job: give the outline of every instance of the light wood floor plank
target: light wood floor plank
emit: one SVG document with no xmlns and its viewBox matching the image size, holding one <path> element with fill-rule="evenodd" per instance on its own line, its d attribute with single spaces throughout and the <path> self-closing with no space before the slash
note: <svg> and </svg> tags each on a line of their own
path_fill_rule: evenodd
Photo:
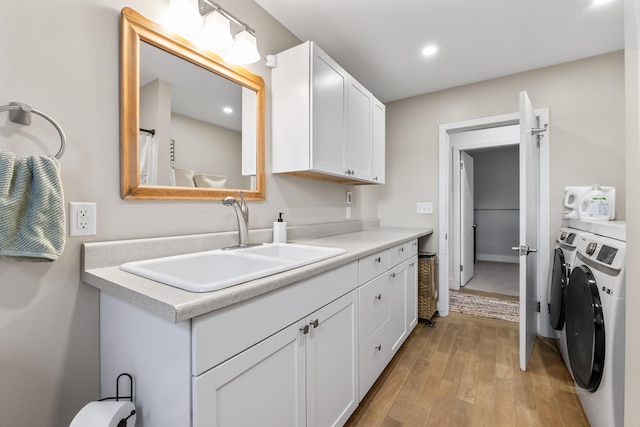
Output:
<svg viewBox="0 0 640 427">
<path fill-rule="evenodd" d="M 349 427 L 404 427 L 447 426 L 464 427 L 468 426 L 489 427 L 534 426 L 590 427 L 575 391 L 575 385 L 552 339 L 537 338 L 527 372 L 520 372 L 518 350 L 518 324 L 456 313 L 451 313 L 448 317 L 436 319 L 438 323 L 434 329 L 421 321 L 346 424 Z"/>
</svg>

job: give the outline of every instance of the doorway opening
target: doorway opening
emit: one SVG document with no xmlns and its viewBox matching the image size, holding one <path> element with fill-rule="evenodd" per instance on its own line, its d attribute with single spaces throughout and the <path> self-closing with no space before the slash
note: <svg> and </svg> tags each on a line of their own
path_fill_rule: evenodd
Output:
<svg viewBox="0 0 640 427">
<path fill-rule="evenodd" d="M 519 146 L 515 144 L 510 145 L 483 147 L 461 152 L 461 188 L 459 193 L 461 210 L 461 268 L 460 287 L 466 291 L 487 293 L 497 296 L 519 297 L 519 281 L 518 256 L 510 249 L 518 245 L 519 233 Z"/>
<path fill-rule="evenodd" d="M 439 291 L 438 312 L 445 317 L 449 312 L 449 290 L 459 289 L 460 278 L 461 252 L 454 250 L 460 246 L 460 229 L 454 225 L 460 223 L 460 213 L 459 198 L 455 192 L 459 185 L 459 174 L 455 173 L 460 163 L 460 153 L 465 151 L 503 147 L 520 143 L 520 136 L 514 137 L 514 129 L 519 128 L 520 117 L 518 113 L 512 113 L 445 124 L 441 125 L 439 131 L 439 228 L 438 245 L 439 271 L 438 275 Z M 548 193 L 549 163 L 548 140 L 540 146 L 538 218 L 539 241 L 544 243 L 539 247 L 537 270 L 537 285 L 539 300 L 542 307 L 546 307 L 546 281 L 548 270 L 548 258 L 549 250 L 544 242 L 548 242 L 548 214 L 549 206 Z M 541 309 L 535 326 L 541 336 L 551 336 L 547 326 L 549 313 Z M 473 132 L 487 132 L 504 130 L 508 134 L 503 138 L 492 136 L 493 142 L 478 141 Z M 535 111 L 548 123 L 548 109 L 544 108 Z M 456 145 L 452 140 L 460 138 Z M 509 134 L 509 127 L 514 127 Z"/>
<path fill-rule="evenodd" d="M 518 123 L 494 127 L 450 133 L 449 140 L 452 149 L 451 166 L 453 173 L 452 195 L 454 216 L 452 234 L 454 269 L 449 302 L 451 310 L 510 321 L 519 321 L 519 258 L 510 248 L 519 244 L 519 143 L 520 131 Z"/>
</svg>

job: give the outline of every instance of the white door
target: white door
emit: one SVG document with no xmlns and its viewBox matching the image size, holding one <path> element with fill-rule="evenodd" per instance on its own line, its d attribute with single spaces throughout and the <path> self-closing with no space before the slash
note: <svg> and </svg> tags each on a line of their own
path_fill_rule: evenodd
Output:
<svg viewBox="0 0 640 427">
<path fill-rule="evenodd" d="M 513 248 L 519 252 L 520 310 L 520 369 L 525 371 L 529 361 L 537 333 L 537 256 L 536 252 L 538 245 L 537 234 L 539 195 L 538 186 L 539 176 L 538 178 L 540 151 L 537 138 L 533 130 L 539 129 L 538 120 L 526 91 L 522 91 L 519 96 L 520 116 L 520 146 L 519 150 L 520 170 L 520 202 L 519 247 Z"/>
<path fill-rule="evenodd" d="M 467 152 L 461 152 L 460 171 L 460 182 L 461 188 L 460 195 L 461 199 L 460 203 L 461 215 L 461 263 L 460 286 L 464 286 L 474 275 L 474 231 L 473 227 L 474 219 L 474 202 L 473 159 Z"/>
</svg>

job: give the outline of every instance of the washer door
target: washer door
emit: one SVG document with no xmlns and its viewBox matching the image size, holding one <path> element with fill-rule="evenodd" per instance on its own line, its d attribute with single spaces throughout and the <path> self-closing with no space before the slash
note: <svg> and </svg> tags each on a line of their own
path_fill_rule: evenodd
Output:
<svg viewBox="0 0 640 427">
<path fill-rule="evenodd" d="M 605 353 L 605 327 L 602 307 L 597 284 L 594 276 L 588 266 L 581 265 L 574 268 L 571 274 L 566 294 L 566 301 L 570 302 L 565 308 L 568 354 L 572 371 L 577 385 L 592 392 L 597 390 L 601 380 L 604 367 Z"/>
<path fill-rule="evenodd" d="M 562 330 L 565 323 L 565 306 L 564 301 L 567 282 L 567 271 L 565 261 L 564 252 L 559 248 L 555 249 L 550 291 L 549 307 L 550 323 L 555 330 Z"/>
</svg>

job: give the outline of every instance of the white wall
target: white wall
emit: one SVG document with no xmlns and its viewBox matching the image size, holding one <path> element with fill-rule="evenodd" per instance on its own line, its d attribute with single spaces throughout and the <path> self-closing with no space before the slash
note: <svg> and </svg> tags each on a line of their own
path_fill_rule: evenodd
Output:
<svg viewBox="0 0 640 427">
<path fill-rule="evenodd" d="M 242 136 L 241 132 L 208 123 L 178 114 L 173 112 L 172 117 L 171 135 L 175 142 L 175 150 L 176 168 L 195 170 L 195 174 L 222 175 L 227 176 L 226 188 L 250 188 L 243 185 L 241 173 L 242 159 Z"/>
<path fill-rule="evenodd" d="M 64 254 L 58 261 L 48 264 L 22 263 L 0 258 L 0 425 L 57 427 L 68 425 L 74 414 L 86 403 L 99 397 L 99 295 L 96 289 L 80 282 L 80 246 L 82 242 L 232 230 L 236 228 L 235 214 L 219 202 L 153 201 L 121 200 L 119 193 L 119 11 L 127 5 L 155 21 L 161 20 L 169 0 L 34 0 L 0 2 L 0 87 L 0 106 L 15 100 L 28 103 L 57 119 L 67 134 L 68 148 L 60 163 L 66 201 L 96 201 L 98 209 L 97 236 L 86 238 L 68 238 Z M 279 212 L 285 212 L 288 223 L 294 225 L 345 220 L 345 191 L 354 190 L 353 218 L 376 217 L 375 206 L 369 205 L 364 213 L 360 209 L 358 188 L 300 178 L 267 175 L 267 201 L 250 203 L 250 228 L 269 228 Z M 251 0 L 220 0 L 223 6 L 256 29 L 260 55 L 274 54 L 300 42 Z M 8 122 L 8 113 L 0 118 L 0 147 L 24 154 L 56 153 L 58 147 L 57 134 L 53 128 L 35 118 L 32 126 L 26 129 Z M 270 71 L 262 61 L 247 68 L 265 79 L 267 87 L 267 153 L 270 145 Z M 270 169 L 270 158 L 267 154 L 267 173 Z"/>
<path fill-rule="evenodd" d="M 66 201 L 96 201 L 98 206 L 98 235 L 90 238 L 68 238 L 63 256 L 52 264 L 26 264 L 0 258 L 0 424 L 10 426 L 65 426 L 84 404 L 99 397 L 98 291 L 80 281 L 80 248 L 81 242 L 232 230 L 236 227 L 234 213 L 217 202 L 139 201 L 122 200 L 119 195 L 119 12 L 126 5 L 159 22 L 168 5 L 168 0 L 35 0 L 0 2 L 0 88 L 0 106 L 15 100 L 28 103 L 57 119 L 68 135 L 68 149 L 60 163 Z M 285 176 L 267 176 L 267 201 L 250 203 L 250 228 L 267 228 L 281 211 L 291 225 L 336 221 L 345 219 L 345 191 L 354 191 L 353 219 L 371 219 L 379 215 L 385 224 L 437 228 L 437 215 L 415 215 L 415 201 L 432 201 L 437 213 L 437 141 L 439 124 L 517 111 L 517 91 L 526 88 L 537 107 L 550 106 L 552 124 L 552 199 L 560 202 L 562 185 L 597 182 L 618 187 L 618 210 L 624 214 L 623 54 L 613 54 L 392 103 L 387 106 L 387 186 L 355 187 Z M 251 0 L 220 0 L 221 4 L 257 30 L 259 49 L 263 57 L 296 45 L 299 41 Z M 57 152 L 57 135 L 51 127 L 36 120 L 28 130 L 7 122 L 7 113 L 0 120 L 0 147 L 25 155 Z M 267 173 L 270 169 L 270 72 L 262 61 L 247 68 L 264 78 L 267 86 Z M 573 149 L 581 148 L 584 157 L 571 174 L 561 168 Z M 559 207 L 552 212 L 552 222 L 560 217 Z M 436 234 L 429 243 L 435 250 Z"/>
<path fill-rule="evenodd" d="M 626 151 L 625 164 L 627 188 L 627 203 L 626 214 L 628 219 L 627 223 L 626 304 L 626 329 L 625 396 L 625 426 L 634 426 L 640 424 L 640 391 L 640 342 L 636 327 L 640 322 L 640 312 L 637 308 L 640 297 L 640 286 L 637 286 L 637 279 L 640 275 L 640 265 L 637 261 L 640 257 L 640 222 L 636 219 L 640 218 L 640 153 L 640 56 L 639 52 L 640 40 L 640 6 L 637 0 L 625 0 L 625 51 Z"/>
<path fill-rule="evenodd" d="M 550 107 L 550 160 L 551 236 L 559 229 L 564 186 L 595 183 L 615 186 L 617 190 L 617 218 L 624 219 L 625 212 L 624 75 L 624 55 L 621 51 L 586 59 L 397 101 L 387 104 L 386 185 L 378 188 L 364 188 L 364 196 L 379 197 L 378 214 L 382 225 L 402 224 L 408 226 L 434 228 L 434 234 L 428 241 L 429 250 L 437 250 L 438 231 L 438 125 L 517 112 L 519 91 L 527 90 L 535 108 Z M 434 203 L 434 215 L 416 215 L 416 201 L 430 201 Z M 581 156 L 577 159 L 573 156 L 576 151 Z"/>
</svg>

